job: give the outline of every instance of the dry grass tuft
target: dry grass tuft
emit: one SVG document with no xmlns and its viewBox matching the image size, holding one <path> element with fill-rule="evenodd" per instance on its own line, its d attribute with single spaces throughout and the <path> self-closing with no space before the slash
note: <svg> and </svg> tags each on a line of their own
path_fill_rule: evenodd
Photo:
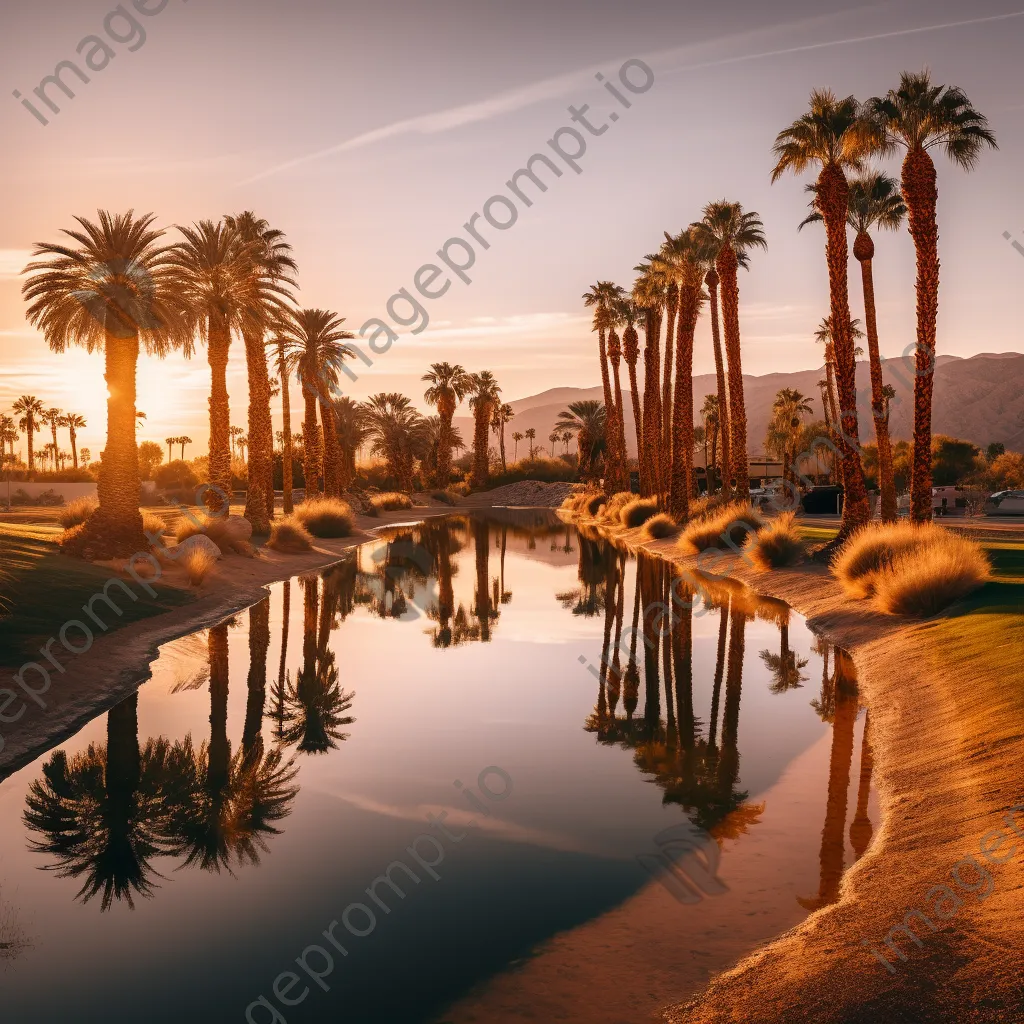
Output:
<svg viewBox="0 0 1024 1024">
<path fill-rule="evenodd" d="M 607 521 L 619 524 L 621 510 L 633 501 L 637 496 L 628 491 L 614 493 L 605 503 L 603 507 L 598 514 L 598 518 Z"/>
<path fill-rule="evenodd" d="M 596 516 L 603 505 L 607 503 L 608 499 L 607 495 L 600 493 L 594 494 L 589 492 L 580 503 L 579 510 L 591 516 Z"/>
<path fill-rule="evenodd" d="M 378 516 L 381 512 L 388 511 L 406 510 L 414 507 L 410 496 L 402 492 L 383 492 L 370 497 L 368 514 L 372 516 Z"/>
<path fill-rule="evenodd" d="M 452 506 L 459 504 L 460 500 L 460 496 L 452 490 L 435 490 L 430 492 L 430 497 L 435 500 L 447 505 Z"/>
<path fill-rule="evenodd" d="M 654 498 L 641 498 L 633 496 L 630 501 L 621 507 L 618 518 L 622 525 L 628 528 L 635 528 L 641 526 L 647 521 L 658 514 L 658 501 Z"/>
<path fill-rule="evenodd" d="M 712 547 L 723 547 L 732 550 L 738 549 L 748 537 L 765 526 L 765 518 L 751 506 L 740 503 L 731 503 L 717 508 L 713 508 L 701 518 L 691 520 L 680 537 L 679 548 L 684 554 L 694 554 Z"/>
<path fill-rule="evenodd" d="M 669 538 L 679 535 L 680 527 L 672 517 L 666 513 L 660 513 L 648 519 L 644 525 L 642 535 L 646 540 L 656 540 Z"/>
<path fill-rule="evenodd" d="M 874 606 L 883 613 L 925 617 L 932 615 L 991 580 L 991 565 L 982 548 L 975 542 L 933 524 L 900 523 L 864 527 L 843 546 L 832 565 L 832 570 L 850 596 L 861 598 L 874 597 Z"/>
<path fill-rule="evenodd" d="M 354 526 L 354 516 L 351 506 L 337 498 L 318 497 L 309 499 L 301 504 L 295 509 L 294 518 L 308 533 L 317 538 L 338 538 L 350 536 Z"/>
<path fill-rule="evenodd" d="M 66 529 L 70 529 L 83 523 L 95 512 L 99 505 L 98 500 L 93 497 L 83 497 L 73 500 L 65 505 L 58 514 L 58 520 L 61 526 Z"/>
<path fill-rule="evenodd" d="M 790 511 L 779 515 L 755 534 L 749 537 L 744 547 L 744 553 L 759 571 L 793 566 L 802 561 L 806 553 L 806 548 L 795 522 L 795 512 Z"/>
<path fill-rule="evenodd" d="M 210 552 L 201 549 L 197 549 L 187 553 L 180 563 L 184 569 L 192 586 L 200 586 L 215 565 L 216 559 Z"/>
<path fill-rule="evenodd" d="M 167 532 L 167 526 L 163 519 L 153 513 L 149 512 L 143 511 L 142 515 L 143 521 L 143 530 L 147 535 L 151 535 L 155 534 L 159 536 Z"/>
<path fill-rule="evenodd" d="M 298 553 L 309 551 L 312 546 L 312 536 L 302 524 L 293 515 L 283 519 L 272 522 L 270 536 L 265 545 L 270 549 L 284 553 Z"/>
</svg>

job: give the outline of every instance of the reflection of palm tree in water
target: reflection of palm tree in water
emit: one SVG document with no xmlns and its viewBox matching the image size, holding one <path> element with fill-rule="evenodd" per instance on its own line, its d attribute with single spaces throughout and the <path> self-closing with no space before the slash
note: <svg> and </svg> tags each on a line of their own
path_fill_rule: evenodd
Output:
<svg viewBox="0 0 1024 1024">
<path fill-rule="evenodd" d="M 807 666 L 808 660 L 799 657 L 789 646 L 790 608 L 779 603 L 778 612 L 768 616 L 780 626 L 780 652 L 776 654 L 768 650 L 762 650 L 759 656 L 773 677 L 769 688 L 773 694 L 781 694 L 791 689 L 800 688 L 807 678 L 801 671 Z M 761 604 L 767 605 L 768 601 Z"/>
<path fill-rule="evenodd" d="M 138 737 L 138 696 L 137 692 L 107 713 L 107 746 L 90 745 L 87 750 L 69 757 L 63 748 L 53 752 L 42 769 L 42 779 L 31 782 L 24 819 L 27 828 L 42 837 L 32 841 L 32 850 L 55 857 L 57 863 L 46 866 L 60 877 L 82 878 L 82 885 L 76 897 L 86 902 L 101 893 L 101 910 L 107 911 L 116 899 L 134 907 L 134 894 L 150 897 L 154 890 L 152 859 L 164 850 L 165 792 L 169 780 L 168 743 L 166 739 L 150 740 L 140 751 Z"/>
<path fill-rule="evenodd" d="M 286 579 L 283 584 L 282 599 L 282 636 L 277 680 L 272 688 L 272 698 L 275 706 L 274 717 L 276 724 L 274 732 L 275 739 L 281 740 L 283 735 L 285 699 L 286 695 L 286 673 L 290 618 L 291 581 Z"/>
<path fill-rule="evenodd" d="M 474 599 L 474 612 L 480 627 L 480 641 L 489 642 L 491 638 L 491 626 L 498 616 L 498 610 L 492 607 L 489 580 L 489 522 L 481 517 L 475 517 L 472 523 L 474 539 L 476 578 L 476 585 Z"/>
<path fill-rule="evenodd" d="M 834 649 L 835 672 L 830 682 L 831 693 L 827 701 L 833 709 L 832 738 L 827 806 L 820 855 L 821 866 L 819 892 L 815 898 L 797 898 L 801 906 L 812 911 L 836 902 L 845 865 L 845 829 L 849 786 L 854 744 L 854 729 L 858 708 L 856 680 L 852 661 L 844 651 Z"/>
<path fill-rule="evenodd" d="M 18 910 L 2 898 L 2 892 L 0 892 L 0 963 L 14 961 L 27 949 L 31 948 L 31 943 L 25 930 L 19 922 Z"/>
<path fill-rule="evenodd" d="M 859 860 L 869 846 L 873 833 L 872 823 L 868 817 L 868 805 L 873 767 L 873 758 L 869 736 L 869 713 L 866 713 L 863 731 L 857 808 L 855 816 L 850 828 L 850 840 L 855 852 L 855 859 Z"/>
</svg>

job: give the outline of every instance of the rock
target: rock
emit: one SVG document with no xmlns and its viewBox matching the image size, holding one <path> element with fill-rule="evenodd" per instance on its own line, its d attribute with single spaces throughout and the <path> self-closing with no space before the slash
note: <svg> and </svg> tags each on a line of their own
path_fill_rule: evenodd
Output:
<svg viewBox="0 0 1024 1024">
<path fill-rule="evenodd" d="M 204 534 L 196 534 L 180 542 L 173 550 L 175 559 L 183 557 L 194 551 L 204 551 L 218 559 L 222 557 L 222 552 L 216 543 Z"/>
<path fill-rule="evenodd" d="M 253 533 L 253 529 L 251 524 L 245 517 L 230 515 L 219 523 L 220 528 L 223 529 L 232 542 L 249 541 Z"/>
</svg>

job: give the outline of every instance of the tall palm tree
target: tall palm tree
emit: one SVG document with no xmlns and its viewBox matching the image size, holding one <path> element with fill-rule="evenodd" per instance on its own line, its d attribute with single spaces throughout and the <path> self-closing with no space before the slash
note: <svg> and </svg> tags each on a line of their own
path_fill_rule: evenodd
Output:
<svg viewBox="0 0 1024 1024">
<path fill-rule="evenodd" d="M 279 334 L 285 345 L 289 369 L 294 372 L 303 392 L 306 413 L 303 422 L 305 494 L 309 496 L 321 493 L 319 479 L 323 477 L 325 494 L 335 497 L 339 492 L 338 460 L 339 456 L 332 404 L 329 396 L 337 390 L 339 370 L 344 359 L 354 355 L 345 342 L 355 336 L 342 327 L 345 319 L 332 312 L 318 309 L 302 309 L 288 312 L 282 317 Z M 318 403 L 323 430 L 322 436 L 317 425 Z"/>
<path fill-rule="evenodd" d="M 230 426 L 229 431 L 230 446 L 232 455 L 241 458 L 241 454 L 239 448 L 239 443 L 245 432 L 242 427 L 234 426 Z"/>
<path fill-rule="evenodd" d="M 287 515 L 293 513 L 293 446 L 291 429 L 290 376 L 287 341 L 279 333 L 275 333 L 274 337 L 267 342 L 267 346 L 272 350 L 272 356 L 276 361 L 282 407 L 282 469 L 283 513 Z"/>
<path fill-rule="evenodd" d="M 0 414 L 0 457 L 4 454 L 5 446 L 9 448 L 10 459 L 13 463 L 14 457 L 14 444 L 18 439 L 18 435 L 15 421 L 12 417 L 5 414 Z"/>
<path fill-rule="evenodd" d="M 446 489 L 450 483 L 452 446 L 451 441 L 452 421 L 458 405 L 472 390 L 472 377 L 460 364 L 432 363 L 429 370 L 421 379 L 430 385 L 424 395 L 424 400 L 437 408 L 442 427 L 442 434 L 439 445 L 435 485 Z"/>
<path fill-rule="evenodd" d="M 892 453 L 878 336 L 873 277 L 874 242 L 869 232 L 875 226 L 895 231 L 902 225 L 906 210 L 898 184 L 894 179 L 880 171 L 870 171 L 850 181 L 847 223 L 856 233 L 853 252 L 861 267 L 872 392 L 872 410 L 878 452 L 882 518 L 884 522 L 895 522 L 897 515 L 896 498 L 892 464 Z M 822 215 L 815 210 L 799 226 L 822 221 Z M 816 186 L 812 184 L 806 187 L 813 194 Z"/>
<path fill-rule="evenodd" d="M 823 405 L 826 422 L 830 424 L 839 448 L 838 432 L 842 429 L 836 393 L 837 370 L 835 353 L 836 349 L 836 337 L 832 327 L 832 317 L 824 317 L 814 334 L 815 340 L 824 346 L 824 356 L 826 375 L 824 382 L 818 382 L 824 385 L 823 398 Z M 858 319 L 851 319 L 849 323 L 850 336 L 854 346 L 855 359 L 864 353 L 862 349 L 856 342 L 865 338 Z M 839 462 L 840 479 L 843 479 L 843 463 Z"/>
<path fill-rule="evenodd" d="M 64 232 L 74 244 L 37 244 L 23 289 L 29 322 L 41 329 L 51 350 L 62 352 L 75 343 L 91 351 L 104 349 L 107 392 L 107 438 L 98 484 L 99 507 L 65 549 L 98 558 L 124 556 L 148 548 L 139 508 L 141 493 L 136 436 L 136 372 L 140 347 L 159 356 L 175 345 L 190 348 L 190 316 L 182 280 L 172 250 L 156 245 L 163 232 L 152 229 L 153 215 L 135 216 L 133 210 L 119 216 L 100 210 L 97 224 L 76 216 L 80 228 Z"/>
<path fill-rule="evenodd" d="M 184 460 L 184 450 L 187 445 L 193 443 L 192 439 L 187 436 L 181 436 L 176 439 L 176 443 L 180 444 L 181 448 L 181 459 Z"/>
<path fill-rule="evenodd" d="M 766 453 L 780 456 L 783 464 L 783 479 L 787 482 L 791 480 L 791 472 L 801 437 L 802 416 L 813 413 L 809 400 L 798 389 L 784 388 L 777 393 L 772 406 L 772 415 L 765 444 Z"/>
<path fill-rule="evenodd" d="M 936 169 L 929 151 L 938 147 L 966 172 L 974 169 L 984 148 L 998 148 L 986 117 L 973 108 L 962 89 L 932 84 L 928 70 L 917 73 L 902 73 L 898 88 L 868 102 L 873 139 L 885 154 L 904 148 L 906 152 L 902 167 L 902 188 L 917 259 L 917 338 L 915 392 L 915 423 L 911 493 L 911 514 L 915 521 L 928 521 L 932 515 L 931 482 L 931 423 L 938 303 L 939 273 Z"/>
<path fill-rule="evenodd" d="M 59 425 L 68 429 L 74 468 L 78 470 L 79 466 L 77 444 L 77 430 L 81 429 L 87 426 L 87 422 L 85 418 L 79 414 L 75 413 L 66 413 L 60 419 Z"/>
<path fill-rule="evenodd" d="M 585 479 L 594 474 L 596 457 L 605 445 L 606 417 L 605 407 L 597 400 L 585 400 L 570 403 L 567 409 L 560 412 L 555 428 L 568 432 L 572 432 L 577 438 L 578 448 L 578 464 L 581 477 Z"/>
<path fill-rule="evenodd" d="M 334 400 L 333 409 L 336 431 L 340 452 L 340 476 L 339 483 L 342 491 L 349 490 L 356 474 L 356 456 L 367 435 L 367 426 L 363 410 L 359 403 L 347 395 Z"/>
<path fill-rule="evenodd" d="M 617 450 L 616 463 L 618 481 L 615 490 L 627 490 L 629 481 L 627 470 L 628 464 L 626 450 L 624 419 L 624 412 L 620 374 L 620 367 L 622 356 L 622 343 L 617 329 L 621 322 L 621 310 L 625 292 L 619 286 L 615 286 L 614 297 L 609 300 L 607 311 L 607 340 L 608 356 L 612 371 L 612 385 L 614 402 L 615 440 Z"/>
<path fill-rule="evenodd" d="M 185 277 L 188 301 L 194 311 L 197 333 L 206 341 L 208 361 L 211 373 L 209 463 L 209 483 L 229 497 L 231 493 L 231 460 L 232 448 L 227 370 L 232 333 L 253 329 L 253 319 L 263 317 L 268 296 L 258 269 L 256 245 L 242 243 L 237 230 L 220 221 L 203 220 L 190 227 L 177 227 L 183 238 L 175 249 L 176 263 Z M 217 509 L 223 500 L 214 491 L 207 491 L 207 505 Z"/>
<path fill-rule="evenodd" d="M 550 447 L 550 453 L 552 458 L 556 457 L 557 453 L 556 448 L 560 438 L 560 432 L 555 431 L 548 435 Z"/>
<path fill-rule="evenodd" d="M 704 424 L 706 437 L 710 433 L 711 443 L 711 466 L 705 462 L 705 468 L 707 472 L 708 492 L 711 493 L 712 483 L 711 467 L 718 476 L 718 440 L 721 428 L 719 395 L 707 394 L 701 409 L 701 418 Z"/>
<path fill-rule="evenodd" d="M 515 414 L 510 403 L 495 403 L 491 417 L 491 428 L 498 438 L 499 442 L 499 453 L 503 472 L 507 472 L 507 468 L 505 444 L 505 426 L 513 419 Z"/>
<path fill-rule="evenodd" d="M 635 326 L 644 313 L 633 300 L 632 296 L 622 298 L 617 305 L 618 322 L 624 327 L 622 338 L 622 349 L 629 373 L 631 399 L 637 446 L 638 468 L 642 459 L 643 445 L 643 426 L 637 374 L 637 364 L 639 357 L 639 335 Z"/>
<path fill-rule="evenodd" d="M 174 437 L 169 437 L 164 439 L 168 447 L 168 463 L 172 462 L 172 446 L 177 443 L 178 438 Z"/>
<path fill-rule="evenodd" d="M 689 516 L 689 503 L 693 493 L 693 460 L 694 438 L 693 399 L 693 351 L 695 331 L 704 297 L 703 284 L 707 269 L 708 249 L 699 245 L 699 233 L 694 229 L 688 229 L 673 237 L 668 235 L 657 256 L 650 257 L 652 264 L 664 268 L 664 272 L 676 283 L 678 291 L 678 324 L 676 332 L 675 378 L 673 396 L 671 473 L 668 506 L 669 515 L 683 523 Z"/>
<path fill-rule="evenodd" d="M 20 428 L 25 431 L 27 439 L 28 457 L 28 467 L 30 471 L 34 470 L 34 434 L 39 428 L 44 409 L 42 402 L 34 396 L 25 395 L 18 398 L 13 405 L 14 414 L 21 414 L 22 418 L 19 423 Z"/>
<path fill-rule="evenodd" d="M 512 433 L 512 438 L 514 442 L 514 462 L 517 462 L 517 455 L 518 443 L 523 440 L 525 436 L 522 432 L 517 431 Z"/>
<path fill-rule="evenodd" d="M 826 231 L 826 254 L 830 286 L 830 314 L 833 327 L 840 417 L 839 446 L 842 452 L 845 497 L 839 535 L 825 550 L 832 551 L 870 517 L 860 453 L 856 399 L 856 365 L 853 340 L 849 327 L 851 320 L 848 290 L 848 246 L 846 228 L 849 205 L 848 171 L 862 171 L 866 157 L 878 148 L 867 129 L 859 103 L 852 95 L 839 100 L 830 90 L 816 90 L 811 94 L 809 110 L 778 135 L 772 151 L 778 160 L 772 174 L 773 183 L 789 170 L 798 174 L 816 165 L 819 169 L 815 190 L 815 207 L 821 215 Z"/>
<path fill-rule="evenodd" d="M 41 418 L 45 424 L 49 426 L 51 430 L 53 449 L 55 451 L 59 450 L 59 445 L 57 437 L 57 429 L 61 424 L 63 413 L 61 409 L 53 407 L 45 410 Z"/>
<path fill-rule="evenodd" d="M 472 375 L 472 394 L 469 402 L 474 414 L 474 448 L 473 487 L 481 488 L 486 484 L 489 474 L 488 445 L 488 432 L 493 408 L 500 400 L 501 389 L 490 371 L 485 370 Z"/>
<path fill-rule="evenodd" d="M 622 297 L 623 289 L 609 281 L 598 281 L 583 297 L 586 306 L 594 308 L 593 329 L 598 334 L 604 404 L 607 411 L 608 465 L 606 472 L 609 487 L 613 490 L 621 490 L 625 471 L 624 466 L 619 467 L 618 427 L 615 421 L 616 403 L 613 395 L 610 375 L 607 342 L 611 305 Z"/>
<path fill-rule="evenodd" d="M 756 247 L 767 248 L 762 223 L 756 212 L 745 212 L 740 204 L 723 200 L 708 204 L 704 209 L 702 220 L 694 224 L 694 241 L 714 263 L 721 285 L 723 324 L 728 371 L 728 402 L 730 437 L 729 443 L 731 476 L 735 479 L 735 492 L 740 499 L 749 499 L 749 465 L 747 443 L 747 429 L 740 339 L 738 269 L 749 267 L 748 250 Z"/>
<path fill-rule="evenodd" d="M 245 348 L 249 391 L 248 418 L 248 436 L 250 440 L 248 479 L 245 513 L 257 533 L 266 533 L 274 512 L 273 463 L 273 430 L 270 409 L 270 386 L 265 345 L 266 319 L 262 307 L 252 310 L 242 331 Z M 266 220 L 258 217 L 250 210 L 235 216 L 225 216 L 225 224 L 235 232 L 240 245 L 254 249 L 252 270 L 258 286 L 264 279 L 279 288 L 274 298 L 292 298 L 288 289 L 296 287 L 292 276 L 298 270 L 283 232 L 272 228 Z M 265 299 L 258 287 L 253 290 L 256 301 L 262 305 Z"/>
<path fill-rule="evenodd" d="M 569 444 L 573 438 L 572 432 L 568 430 L 564 430 L 561 435 L 561 440 L 566 446 L 565 450 L 565 454 L 568 455 L 568 448 Z"/>
<path fill-rule="evenodd" d="M 380 393 L 371 396 L 363 406 L 366 428 L 366 439 L 370 442 L 372 454 L 382 456 L 386 461 L 389 475 L 397 479 L 399 488 L 405 491 L 412 491 L 415 462 L 427 455 L 429 446 L 427 422 L 406 396 L 396 393 Z"/>
<path fill-rule="evenodd" d="M 660 331 L 666 291 L 663 277 L 648 261 L 634 268 L 638 273 L 632 292 L 634 302 L 638 310 L 642 311 L 645 337 L 644 360 L 645 378 L 644 387 L 642 436 L 644 444 L 639 454 L 641 492 L 645 497 L 660 491 L 661 413 L 660 380 Z"/>
<path fill-rule="evenodd" d="M 730 423 L 728 401 L 728 386 L 722 344 L 720 322 L 719 289 L 721 279 L 715 265 L 710 265 L 704 278 L 709 293 L 713 347 L 716 371 L 717 399 L 715 417 L 715 437 L 721 436 L 722 457 L 721 465 L 727 468 L 730 464 Z M 721 473 L 720 483 L 724 491 L 726 485 L 724 473 Z"/>
<path fill-rule="evenodd" d="M 528 452 L 528 459 L 533 460 L 535 456 L 535 449 L 534 442 L 537 436 L 536 428 L 530 428 L 525 431 L 525 437 L 529 443 Z"/>
</svg>

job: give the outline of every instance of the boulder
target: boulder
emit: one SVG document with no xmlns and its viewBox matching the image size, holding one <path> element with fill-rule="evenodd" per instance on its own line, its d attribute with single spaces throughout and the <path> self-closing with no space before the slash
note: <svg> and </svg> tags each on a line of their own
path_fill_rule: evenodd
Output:
<svg viewBox="0 0 1024 1024">
<path fill-rule="evenodd" d="M 172 551 L 176 559 L 183 557 L 194 551 L 204 551 L 218 559 L 222 557 L 222 552 L 216 543 L 204 534 L 195 534 L 180 542 Z"/>
<path fill-rule="evenodd" d="M 227 536 L 231 539 L 232 543 L 236 543 L 244 541 L 249 541 L 252 536 L 253 532 L 252 524 L 245 518 L 241 516 L 230 515 L 219 522 L 219 527 L 224 530 Z"/>
</svg>

